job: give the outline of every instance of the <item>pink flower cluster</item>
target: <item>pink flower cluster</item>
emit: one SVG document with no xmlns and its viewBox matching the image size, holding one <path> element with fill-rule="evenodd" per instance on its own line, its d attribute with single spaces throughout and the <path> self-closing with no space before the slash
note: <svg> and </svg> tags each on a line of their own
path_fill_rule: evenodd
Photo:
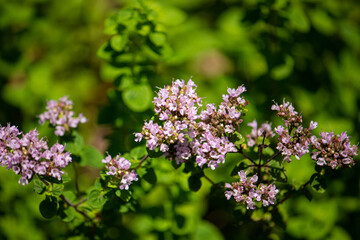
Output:
<svg viewBox="0 0 360 240">
<path fill-rule="evenodd" d="M 236 152 L 235 146 L 229 140 L 227 134 L 232 134 L 242 121 L 240 118 L 243 110 L 248 103 L 240 95 L 245 91 L 245 87 L 242 86 L 236 89 L 228 89 L 228 95 L 223 95 L 223 101 L 217 110 L 213 104 L 208 104 L 206 109 L 199 114 L 198 110 L 202 105 L 202 100 L 196 93 L 196 84 L 190 79 L 186 84 L 184 80 L 177 80 L 173 82 L 171 86 L 167 86 L 159 90 L 158 96 L 154 98 L 155 110 L 158 118 L 145 123 L 141 133 L 135 133 L 135 141 L 140 142 L 144 137 L 147 141 L 146 146 L 151 150 L 158 148 L 162 152 L 164 152 L 169 159 L 175 159 L 178 164 L 182 163 L 187 160 L 192 156 L 196 156 L 196 162 L 201 167 L 206 164 L 214 170 L 220 163 L 224 163 L 227 152 Z"/>
<path fill-rule="evenodd" d="M 136 171 L 130 169 L 131 165 L 130 161 L 126 160 L 124 157 L 120 157 L 120 155 L 118 155 L 113 158 L 109 155 L 104 159 L 101 161 L 106 164 L 105 167 L 108 170 L 106 174 L 109 175 L 114 176 L 116 180 L 115 179 L 116 182 L 120 181 L 120 186 L 118 187 L 122 190 L 124 189 L 128 190 L 133 181 L 137 181 L 138 180 Z"/>
<path fill-rule="evenodd" d="M 321 138 L 312 137 L 312 143 L 315 150 L 311 153 L 311 157 L 315 160 L 317 165 L 322 166 L 331 166 L 332 170 L 338 167 L 350 167 L 355 164 L 353 158 L 355 156 L 357 156 L 358 149 L 356 145 L 351 145 L 349 138 L 345 132 L 341 134 L 336 135 L 332 132 L 321 132 L 320 134 Z"/>
<path fill-rule="evenodd" d="M 39 124 L 43 124 L 47 121 L 49 121 L 51 125 L 55 127 L 55 135 L 59 136 L 63 136 L 65 133 L 65 131 L 70 132 L 70 128 L 76 128 L 79 123 L 85 123 L 87 120 L 85 116 L 81 112 L 76 118 L 73 110 L 72 112 L 73 102 L 66 96 L 59 99 L 59 101 L 53 100 L 48 101 L 46 107 L 47 111 L 39 115 Z"/>
<path fill-rule="evenodd" d="M 311 143 L 311 131 L 317 127 L 317 122 L 310 121 L 309 129 L 302 126 L 302 117 L 297 113 L 292 105 L 284 100 L 280 107 L 276 102 L 271 108 L 272 110 L 276 110 L 279 117 L 283 118 L 285 125 L 285 127 L 281 125 L 277 126 L 274 130 L 279 136 L 278 140 L 277 149 L 281 152 L 284 157 L 284 159 L 291 163 L 291 156 L 294 156 L 298 159 L 305 154 L 309 152 L 309 147 Z"/>
<path fill-rule="evenodd" d="M 232 197 L 238 202 L 246 205 L 247 209 L 256 209 L 256 202 L 260 203 L 265 207 L 275 203 L 276 199 L 276 196 L 279 191 L 276 186 L 272 184 L 266 185 L 262 183 L 258 185 L 254 184 L 258 181 L 258 176 L 254 175 L 250 177 L 247 177 L 245 172 L 242 169 L 238 174 L 240 178 L 239 182 L 233 182 L 232 184 L 228 183 L 225 184 L 225 187 L 231 189 L 226 191 L 225 190 L 225 195 L 228 200 Z"/>
<path fill-rule="evenodd" d="M 259 138 L 262 137 L 268 138 L 276 135 L 272 132 L 271 124 L 267 123 L 263 123 L 260 128 L 258 128 L 258 124 L 256 120 L 252 121 L 254 122 L 248 123 L 248 126 L 252 127 L 251 133 L 247 135 L 247 139 L 248 143 L 246 144 L 250 147 L 253 147 L 256 143 Z"/>
<path fill-rule="evenodd" d="M 53 177 L 60 181 L 63 174 L 62 168 L 65 168 L 72 160 L 69 152 L 64 152 L 65 148 L 64 146 L 58 143 L 54 144 L 50 149 L 47 144 L 47 143 L 43 138 L 39 139 L 39 134 L 35 129 L 25 134 L 23 134 L 21 138 L 18 137 L 21 133 L 16 126 L 10 126 L 9 124 L 5 127 L 0 127 L 0 162 L 1 166 L 12 170 L 17 174 L 23 175 L 22 176 L 19 181 L 20 184 L 25 185 L 31 180 L 34 174 Z"/>
</svg>

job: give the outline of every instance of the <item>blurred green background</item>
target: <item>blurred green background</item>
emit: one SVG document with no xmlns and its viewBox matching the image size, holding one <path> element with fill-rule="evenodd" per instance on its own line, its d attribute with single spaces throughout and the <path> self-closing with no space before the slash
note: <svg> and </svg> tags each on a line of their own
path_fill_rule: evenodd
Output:
<svg viewBox="0 0 360 240">
<path fill-rule="evenodd" d="M 191 77 L 198 86 L 198 93 L 206 102 L 221 103 L 221 96 L 227 88 L 245 84 L 247 91 L 245 95 L 250 102 L 248 114 L 244 122 L 251 122 L 255 118 L 259 121 L 277 121 L 270 109 L 273 100 L 279 102 L 286 98 L 302 113 L 306 125 L 311 119 L 320 123 L 317 132 L 334 130 L 336 134 L 346 130 L 352 138 L 352 144 L 358 144 L 360 131 L 360 1 L 327 0 L 143 0 L 143 1 L 102 0 L 0 0 L 0 124 L 5 125 L 9 122 L 18 126 L 24 131 L 37 127 L 44 137 L 52 131 L 37 124 L 37 115 L 43 111 L 47 100 L 56 99 L 67 94 L 75 103 L 75 111 L 82 112 L 91 120 L 79 129 L 84 135 L 87 143 L 96 147 L 102 152 L 109 151 L 112 154 L 128 152 L 134 146 L 132 133 L 140 130 L 144 119 L 152 115 L 150 101 L 156 86 L 162 87 L 178 77 L 187 80 Z M 328 183 L 327 193 L 317 194 L 309 204 L 305 197 L 296 197 L 285 203 L 282 209 L 288 226 L 280 236 L 282 239 L 356 239 L 360 235 L 359 165 L 334 175 Z M 17 183 L 18 177 L 2 168 L 0 170 L 0 239 L 57 239 L 68 229 L 60 220 L 46 221 L 40 216 L 37 207 L 40 200 L 29 186 L 23 187 Z M 189 205 L 177 211 L 188 220 L 183 230 L 191 232 L 193 239 L 247 239 L 254 235 L 255 226 L 245 224 L 236 227 L 227 222 L 216 221 L 219 210 L 212 210 L 212 204 L 205 197 L 210 187 L 205 186 L 202 192 L 188 195 Z M 146 31 L 156 32 L 137 46 L 131 31 L 127 42 L 129 53 L 115 47 L 121 45 L 121 37 L 115 38 L 114 35 L 124 36 L 121 31 L 112 29 L 113 16 L 132 25 L 133 19 L 124 17 L 124 12 L 116 16 L 119 10 L 136 7 L 143 9 L 152 30 L 136 28 L 136 36 L 148 36 Z M 165 223 L 151 224 L 149 213 L 123 217 L 123 225 L 141 239 L 171 239 L 171 235 L 149 234 L 167 228 Z M 314 171 L 310 160 L 295 161 L 287 166 L 290 183 L 301 185 Z M 148 194 L 142 209 L 158 207 L 171 208 L 174 196 L 165 192 L 172 188 L 162 183 L 155 189 L 158 194 Z M 140 98 L 143 104 L 133 105 L 129 94 L 128 80 L 151 87 L 149 97 Z M 84 189 L 97 177 L 98 169 L 82 168 Z M 117 52 L 116 58 L 108 56 L 103 44 L 120 41 L 120 43 L 108 51 Z M 132 65 L 123 64 L 121 57 L 146 59 L 142 65 L 134 60 Z M 157 174 L 166 176 L 172 172 L 165 163 Z M 224 181 L 220 171 L 210 174 L 216 181 Z M 140 222 L 143 228 L 139 228 L 132 224 Z M 182 180 L 170 180 L 177 184 Z"/>
</svg>

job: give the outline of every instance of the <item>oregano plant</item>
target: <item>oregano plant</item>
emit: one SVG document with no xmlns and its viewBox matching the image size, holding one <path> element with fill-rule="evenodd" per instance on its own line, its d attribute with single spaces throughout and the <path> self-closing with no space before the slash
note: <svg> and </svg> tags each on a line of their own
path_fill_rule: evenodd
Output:
<svg viewBox="0 0 360 240">
<path fill-rule="evenodd" d="M 172 84 L 159 89 L 154 100 L 154 116 L 149 120 L 145 121 L 141 131 L 134 133 L 134 141 L 139 142 L 146 141 L 145 146 L 139 145 L 128 153 L 104 156 L 97 152 L 91 153 L 103 164 L 101 174 L 88 191 L 80 190 L 76 179 L 71 179 L 66 173 L 66 166 L 73 164 L 75 168 L 90 155 L 83 155 L 85 147 L 81 136 L 75 130 L 79 123 L 87 122 L 83 114 L 77 114 L 72 110 L 73 102 L 66 97 L 49 101 L 45 112 L 39 115 L 39 121 L 42 125 L 48 121 L 59 141 L 49 147 L 46 138 L 40 138 L 36 128 L 27 133 L 21 133 L 17 127 L 10 124 L 0 127 L 0 164 L 20 176 L 19 183 L 23 185 L 33 183 L 34 192 L 45 197 L 38 207 L 42 217 L 50 219 L 58 217 L 68 224 L 71 230 L 69 234 L 96 239 L 108 238 L 111 218 L 106 214 L 140 213 L 144 210 L 138 207 L 142 191 L 155 191 L 157 183 L 156 168 L 154 162 L 170 161 L 174 172 L 183 171 L 182 177 L 187 178 L 188 190 L 196 192 L 202 189 L 202 178 L 212 184 L 214 189 L 209 195 L 221 192 L 226 202 L 218 203 L 225 205 L 244 216 L 252 215 L 256 209 L 263 209 L 263 213 L 268 213 L 268 217 L 263 219 L 270 227 L 273 222 L 280 225 L 278 207 L 288 199 L 297 194 L 303 194 L 311 201 L 311 194 L 308 185 L 319 191 L 326 188 L 326 178 L 329 173 L 354 166 L 358 150 L 356 145 L 352 145 L 347 133 L 321 132 L 319 137 L 311 133 L 318 126 L 318 122 L 303 123 L 302 117 L 291 104 L 284 99 L 282 104 L 274 103 L 271 108 L 283 122 L 274 128 L 268 121 L 259 125 L 256 120 L 248 121 L 247 125 L 251 127 L 250 133 L 243 132 L 243 127 L 246 123 L 247 106 L 252 102 L 245 99 L 246 86 L 240 86 L 236 89 L 228 88 L 227 93 L 222 96 L 222 102 L 217 106 L 213 104 L 203 104 L 203 99 L 196 94 L 196 83 L 191 80 L 175 80 Z M 296 161 L 301 161 L 305 154 L 310 154 L 316 172 L 301 186 L 296 188 L 288 181 L 284 165 Z M 214 171 L 226 162 L 229 154 L 236 155 L 233 169 L 228 179 L 234 179 L 225 183 L 213 181 L 204 170 L 208 168 Z M 65 190 L 65 185 L 73 182 L 75 186 L 72 190 Z M 153 188 L 145 187 L 144 181 L 153 186 Z M 234 217 L 234 224 L 242 219 Z M 176 223 L 181 225 L 179 216 Z M 247 220 L 254 221 L 254 217 Z"/>
</svg>

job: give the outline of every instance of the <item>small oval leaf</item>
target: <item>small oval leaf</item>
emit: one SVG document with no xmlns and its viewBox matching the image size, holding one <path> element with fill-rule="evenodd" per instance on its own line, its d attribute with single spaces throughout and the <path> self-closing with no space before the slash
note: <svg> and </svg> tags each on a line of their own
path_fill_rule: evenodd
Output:
<svg viewBox="0 0 360 240">
<path fill-rule="evenodd" d="M 55 216 L 57 212 L 57 208 L 58 204 L 57 203 L 57 199 L 54 197 L 50 196 L 46 196 L 45 200 L 44 200 L 40 203 L 39 208 L 41 215 L 45 218 L 49 219 Z"/>
</svg>

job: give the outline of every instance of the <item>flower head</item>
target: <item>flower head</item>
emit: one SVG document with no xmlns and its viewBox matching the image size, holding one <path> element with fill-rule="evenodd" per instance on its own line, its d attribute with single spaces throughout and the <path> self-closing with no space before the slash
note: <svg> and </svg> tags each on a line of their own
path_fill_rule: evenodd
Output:
<svg viewBox="0 0 360 240">
<path fill-rule="evenodd" d="M 104 159 L 101 161 L 106 164 L 105 167 L 107 170 L 106 174 L 109 175 L 114 176 L 115 181 L 119 183 L 119 187 L 122 191 L 124 189 L 128 190 L 133 181 L 137 181 L 138 180 L 136 171 L 135 170 L 131 170 L 131 165 L 130 161 L 125 159 L 125 158 L 118 155 L 113 158 L 109 155 Z"/>
<path fill-rule="evenodd" d="M 294 156 L 298 159 L 305 154 L 309 152 L 309 148 L 311 144 L 311 138 L 312 136 L 311 131 L 317 127 L 317 122 L 311 121 L 308 128 L 304 128 L 302 125 L 302 116 L 298 114 L 290 102 L 285 102 L 285 98 L 282 105 L 278 105 L 276 102 L 271 108 L 272 110 L 276 110 L 279 117 L 283 118 L 284 122 L 284 126 L 280 125 L 274 129 L 279 136 L 278 140 L 277 149 L 281 152 L 284 157 L 284 160 L 291 162 L 291 156 Z"/>
<path fill-rule="evenodd" d="M 85 123 L 87 120 L 85 116 L 81 113 L 76 117 L 74 112 L 72 111 L 73 103 L 67 96 L 61 97 L 59 101 L 53 100 L 48 101 L 46 107 L 47 111 L 39 115 L 39 124 L 43 124 L 47 121 L 49 121 L 51 125 L 55 127 L 55 135 L 60 136 L 64 135 L 66 131 L 70 131 L 70 128 L 76 128 L 79 123 Z"/>
<path fill-rule="evenodd" d="M 22 176 L 19 181 L 20 184 L 25 185 L 31 180 L 34 174 L 41 176 L 49 176 L 61 180 L 61 176 L 65 173 L 61 170 L 66 167 L 72 160 L 69 152 L 65 152 L 65 147 L 58 143 L 49 148 L 47 143 L 43 138 L 39 139 L 39 134 L 36 130 L 32 130 L 19 138 L 20 132 L 15 126 L 11 126 L 9 124 L 5 127 L 0 127 L 0 162 L 1 166 L 5 167 L 9 170 L 13 170 L 17 174 L 23 175 Z"/>
<path fill-rule="evenodd" d="M 255 184 L 258 180 L 258 176 L 254 175 L 250 177 L 247 177 L 245 172 L 242 169 L 238 174 L 240 178 L 239 182 L 227 183 L 225 184 L 225 188 L 228 188 L 230 190 L 225 191 L 225 195 L 228 200 L 232 197 L 234 197 L 235 201 L 246 205 L 247 209 L 256 209 L 256 202 L 259 202 L 265 207 L 275 203 L 276 199 L 276 196 L 279 191 L 275 185 L 271 184 L 267 185 L 263 184 L 259 184 L 258 186 Z"/>
<path fill-rule="evenodd" d="M 236 89 L 228 89 L 228 95 L 223 95 L 223 101 L 217 110 L 214 104 L 208 104 L 206 109 L 199 114 L 198 110 L 202 105 L 202 100 L 196 93 L 196 86 L 191 79 L 186 83 L 182 80 L 177 80 L 173 82 L 171 86 L 166 86 L 158 91 L 157 97 L 154 98 L 155 112 L 157 117 L 152 120 L 145 122 L 141 133 L 135 133 L 136 141 L 146 140 L 146 146 L 151 150 L 158 148 L 169 159 L 175 159 L 178 164 L 182 163 L 194 155 L 197 165 L 201 167 L 206 164 L 210 168 L 214 169 L 224 162 L 227 153 L 236 151 L 235 146 L 229 140 L 227 135 L 234 133 L 242 121 L 241 116 L 244 109 L 248 102 L 240 96 L 246 89 L 242 85 Z"/>
<path fill-rule="evenodd" d="M 312 137 L 311 141 L 314 146 L 315 151 L 312 152 L 311 157 L 315 160 L 317 165 L 322 166 L 329 166 L 333 169 L 344 167 L 352 167 L 355 163 L 353 157 L 358 155 L 358 150 L 357 145 L 351 145 L 349 137 L 344 131 L 342 134 L 335 135 L 333 132 L 321 132 L 320 134 L 321 138 Z"/>
</svg>

